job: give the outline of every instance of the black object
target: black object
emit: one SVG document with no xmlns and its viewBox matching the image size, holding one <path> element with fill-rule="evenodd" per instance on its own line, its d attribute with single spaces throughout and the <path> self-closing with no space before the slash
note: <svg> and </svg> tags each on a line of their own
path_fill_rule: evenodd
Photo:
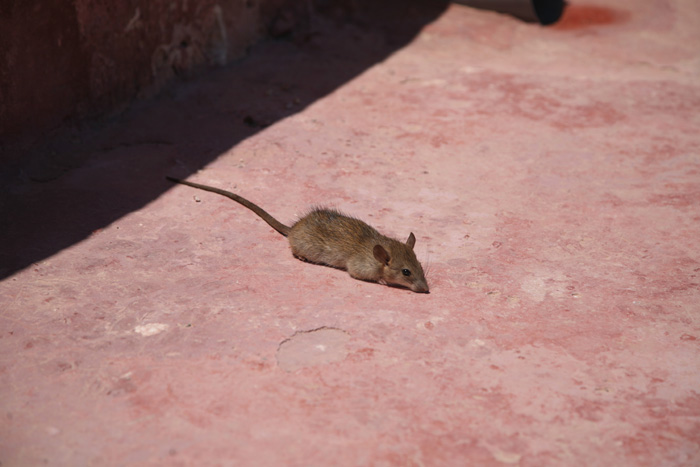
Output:
<svg viewBox="0 0 700 467">
<path fill-rule="evenodd" d="M 486 9 L 508 14 L 528 22 L 538 22 L 544 25 L 548 25 L 554 23 L 559 20 L 563 12 L 565 4 L 564 0 L 454 0 L 455 2 L 463 5 L 481 9 Z"/>
</svg>

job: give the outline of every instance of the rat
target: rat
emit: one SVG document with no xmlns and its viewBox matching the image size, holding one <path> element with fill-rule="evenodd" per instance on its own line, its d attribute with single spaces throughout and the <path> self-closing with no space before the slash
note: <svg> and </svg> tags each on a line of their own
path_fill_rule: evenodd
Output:
<svg viewBox="0 0 700 467">
<path fill-rule="evenodd" d="M 403 287 L 419 293 L 429 293 L 429 287 L 421 265 L 413 250 L 416 240 L 412 231 L 404 243 L 381 234 L 375 229 L 361 220 L 345 215 L 334 209 L 320 207 L 312 209 L 291 226 L 284 225 L 260 207 L 237 194 L 217 188 L 171 177 L 165 177 L 170 181 L 225 196 L 243 205 L 255 213 L 274 229 L 288 239 L 293 255 L 302 260 L 346 270 L 355 279 L 380 283 L 386 285 Z"/>
</svg>

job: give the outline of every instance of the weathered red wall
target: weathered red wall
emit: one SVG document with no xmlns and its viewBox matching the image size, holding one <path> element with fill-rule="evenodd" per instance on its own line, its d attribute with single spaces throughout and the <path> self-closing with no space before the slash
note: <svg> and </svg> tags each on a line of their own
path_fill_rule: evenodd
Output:
<svg viewBox="0 0 700 467">
<path fill-rule="evenodd" d="M 132 0 L 0 0 L 0 137 L 11 138 L 29 130 L 41 130 L 55 126 L 65 119 L 98 114 L 118 108 L 138 97 L 151 94 L 176 75 L 186 75 L 205 64 L 222 64 L 243 56 L 247 48 L 266 34 L 284 0 L 152 0 L 146 2 Z"/>
</svg>

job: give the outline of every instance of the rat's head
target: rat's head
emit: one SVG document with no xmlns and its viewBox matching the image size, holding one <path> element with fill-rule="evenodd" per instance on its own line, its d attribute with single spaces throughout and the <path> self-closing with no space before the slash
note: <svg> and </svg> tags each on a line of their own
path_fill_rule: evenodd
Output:
<svg viewBox="0 0 700 467">
<path fill-rule="evenodd" d="M 410 289 L 415 292 L 422 293 L 429 293 L 429 288 L 422 267 L 416 257 L 413 249 L 416 240 L 414 234 L 411 232 L 405 244 L 397 241 L 392 241 L 389 247 L 389 251 L 381 245 L 378 244 L 374 246 L 373 252 L 375 259 L 383 265 L 382 272 L 382 280 L 388 284 L 402 286 Z"/>
</svg>

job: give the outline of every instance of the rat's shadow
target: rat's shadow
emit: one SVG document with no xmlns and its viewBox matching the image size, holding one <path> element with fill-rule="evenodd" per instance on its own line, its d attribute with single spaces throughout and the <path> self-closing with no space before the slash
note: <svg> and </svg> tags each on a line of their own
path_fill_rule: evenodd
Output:
<svg viewBox="0 0 700 467">
<path fill-rule="evenodd" d="M 175 83 L 157 99 L 137 103 L 120 116 L 97 123 L 83 123 L 81 129 L 62 129 L 50 138 L 44 138 L 30 153 L 10 154 L 2 160 L 20 160 L 20 166 L 4 164 L 0 176 L 3 194 L 0 200 L 0 280 L 84 239 L 97 230 L 151 202 L 173 185 L 163 179 L 166 173 L 186 177 L 263 128 L 299 111 L 341 86 L 410 42 L 425 25 L 435 20 L 447 6 L 447 1 L 418 0 L 367 2 L 342 2 L 354 5 L 354 9 L 334 13 L 318 11 L 313 15 L 309 30 L 286 38 L 266 40 L 251 49 L 247 58 L 188 82 Z"/>
</svg>

